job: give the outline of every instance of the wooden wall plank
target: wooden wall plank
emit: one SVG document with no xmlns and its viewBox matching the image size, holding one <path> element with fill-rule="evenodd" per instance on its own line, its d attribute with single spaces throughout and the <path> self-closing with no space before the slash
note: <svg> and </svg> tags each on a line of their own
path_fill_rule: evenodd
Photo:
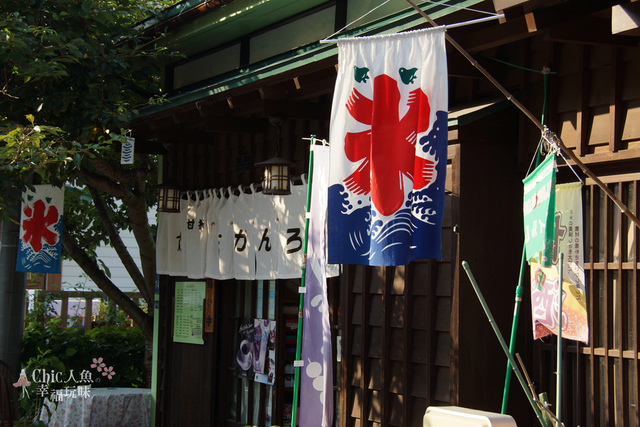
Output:
<svg viewBox="0 0 640 427">
<path fill-rule="evenodd" d="M 622 80 L 622 73 L 620 49 L 613 47 L 611 49 L 611 64 L 610 77 L 611 81 L 610 85 L 611 89 L 610 112 L 610 126 L 609 147 L 609 151 L 614 152 L 618 151 L 621 147 L 621 143 L 620 139 L 621 131 L 620 127 L 622 112 L 620 95 L 621 89 L 620 84 Z"/>
</svg>

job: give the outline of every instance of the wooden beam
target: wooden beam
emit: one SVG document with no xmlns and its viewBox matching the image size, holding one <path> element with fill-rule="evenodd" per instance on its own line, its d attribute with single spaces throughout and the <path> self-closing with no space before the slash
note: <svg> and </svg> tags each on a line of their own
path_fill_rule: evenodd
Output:
<svg viewBox="0 0 640 427">
<path fill-rule="evenodd" d="M 278 101 L 272 100 L 264 100 L 262 112 L 263 116 L 268 117 L 279 117 L 303 119 L 327 120 L 330 118 L 331 106 L 329 103 L 300 102 L 294 102 L 287 100 L 282 100 Z"/>
<path fill-rule="evenodd" d="M 595 17 L 584 17 L 571 22 L 560 25 L 554 25 L 549 27 L 547 32 L 548 40 L 569 43 L 576 43 L 594 45 L 602 45 L 622 47 L 634 47 L 638 45 L 638 41 L 636 37 L 620 35 L 612 35 L 606 27 L 602 25 L 603 20 Z M 540 26 L 540 20 L 536 19 L 536 23 Z"/>
<path fill-rule="evenodd" d="M 612 34 L 632 36 L 640 36 L 640 2 L 637 1 L 632 3 L 613 6 L 611 10 L 611 20 Z"/>
<path fill-rule="evenodd" d="M 529 0 L 493 0 L 494 7 L 496 11 L 497 12 L 515 6 L 525 3 L 529 2 Z"/>
<path fill-rule="evenodd" d="M 268 119 L 262 118 L 234 117 L 210 117 L 208 118 L 204 128 L 206 132 L 239 133 L 244 133 L 263 134 L 268 131 L 269 123 Z"/>
<path fill-rule="evenodd" d="M 477 31 L 471 31 L 469 27 L 460 28 L 448 31 L 452 36 L 460 45 L 464 46 L 467 51 L 472 53 L 475 52 L 483 51 L 531 37 L 533 34 L 528 31 L 527 23 L 523 15 L 512 19 L 508 19 L 506 23 L 498 25 L 494 25 Z"/>
<path fill-rule="evenodd" d="M 537 27 L 534 14 L 532 13 L 528 13 L 526 14 L 525 15 L 525 20 L 527 24 L 527 28 L 529 33 L 533 33 L 537 31 Z"/>
</svg>

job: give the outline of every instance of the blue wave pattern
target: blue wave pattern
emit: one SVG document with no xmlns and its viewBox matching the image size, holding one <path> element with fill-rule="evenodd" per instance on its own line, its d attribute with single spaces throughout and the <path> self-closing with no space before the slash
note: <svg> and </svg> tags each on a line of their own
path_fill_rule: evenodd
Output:
<svg viewBox="0 0 640 427">
<path fill-rule="evenodd" d="M 420 138 L 416 149 L 428 153 L 436 152 L 437 163 L 436 168 L 437 180 L 423 190 L 410 192 L 404 206 L 391 217 L 383 217 L 370 205 L 353 210 L 349 198 L 350 193 L 343 184 L 334 184 L 329 189 L 328 214 L 328 262 L 332 264 L 357 264 L 381 266 L 406 265 L 412 260 L 421 258 L 442 259 L 441 244 L 442 217 L 444 209 L 444 189 L 446 176 L 448 128 L 447 123 L 447 112 L 437 111 L 436 121 L 429 134 Z"/>
<path fill-rule="evenodd" d="M 133 163 L 134 148 L 133 144 L 129 143 L 123 143 L 122 145 L 121 160 L 121 164 L 129 164 Z"/>
<path fill-rule="evenodd" d="M 61 271 L 61 255 L 62 245 L 61 241 L 63 222 L 63 217 L 61 214 L 59 220 L 51 229 L 59 236 L 55 245 L 49 245 L 43 241 L 43 247 L 39 252 L 35 252 L 31 246 L 20 239 L 19 243 L 19 247 L 17 260 L 16 271 L 27 272 L 44 273 L 59 274 Z"/>
</svg>

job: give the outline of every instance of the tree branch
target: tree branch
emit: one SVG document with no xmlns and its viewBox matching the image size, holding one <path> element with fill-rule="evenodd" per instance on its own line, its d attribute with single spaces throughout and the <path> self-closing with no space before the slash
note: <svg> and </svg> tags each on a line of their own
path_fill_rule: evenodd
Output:
<svg viewBox="0 0 640 427">
<path fill-rule="evenodd" d="M 126 169 L 116 166 L 105 160 L 99 157 L 94 157 L 96 158 L 87 159 L 90 164 L 99 172 L 115 181 L 133 183 L 140 179 L 141 174 L 145 180 L 150 170 L 148 168 L 144 169 Z"/>
<path fill-rule="evenodd" d="M 150 306 L 154 294 L 150 294 L 149 289 L 142 274 L 135 263 L 129 251 L 123 242 L 110 217 L 103 200 L 98 190 L 90 186 L 88 188 L 90 192 L 99 217 L 101 218 L 106 230 L 111 243 L 123 264 L 136 286 L 140 291 Z"/>
<path fill-rule="evenodd" d="M 152 309 L 154 303 L 149 302 L 149 313 L 146 313 L 113 283 L 98 266 L 95 262 L 90 259 L 86 253 L 77 243 L 67 231 L 63 229 L 62 242 L 66 251 L 91 279 L 107 296 L 127 313 L 141 329 L 145 337 L 151 337 L 153 332 Z"/>
<path fill-rule="evenodd" d="M 144 276 L 149 295 L 153 295 L 155 279 L 155 242 L 149 225 L 148 214 L 148 206 L 144 197 L 144 191 L 148 172 L 142 171 L 138 171 L 137 178 L 134 183 L 134 187 L 135 191 L 131 191 L 126 185 L 114 183 L 112 176 L 104 177 L 85 170 L 80 171 L 85 180 L 88 185 L 113 196 L 120 199 L 127 206 L 129 213 L 129 218 L 134 236 L 138 245 L 142 268 L 142 274 Z M 117 172 L 117 168 L 111 168 L 112 171 Z"/>
</svg>

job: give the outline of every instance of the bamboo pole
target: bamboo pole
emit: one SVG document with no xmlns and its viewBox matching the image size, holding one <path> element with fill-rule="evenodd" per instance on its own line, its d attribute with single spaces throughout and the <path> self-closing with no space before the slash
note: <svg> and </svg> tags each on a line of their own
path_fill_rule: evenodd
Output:
<svg viewBox="0 0 640 427">
<path fill-rule="evenodd" d="M 303 262 L 301 268 L 301 278 L 300 295 L 298 315 L 298 323 L 296 347 L 296 357 L 294 363 L 294 388 L 292 410 L 292 415 L 291 426 L 296 427 L 298 410 L 297 409 L 300 390 L 299 387 L 301 362 L 300 364 L 302 338 L 304 299 L 304 294 L 306 270 L 309 219 L 312 185 L 313 159 L 315 140 L 315 135 L 311 135 L 310 142 L 310 148 L 306 204 L 305 227 L 303 246 Z"/>
<path fill-rule="evenodd" d="M 542 416 L 540 409 L 528 387 L 528 386 L 513 356 L 509 350 L 503 337 L 497 325 L 478 285 L 466 261 L 462 261 L 462 265 L 470 281 L 484 311 L 493 329 L 495 334 L 498 339 L 503 350 L 510 362 L 511 366 L 517 377 L 538 419 L 542 426 L 547 427 L 547 425 Z"/>
<path fill-rule="evenodd" d="M 587 176 L 593 180 L 618 207 L 622 213 L 626 215 L 639 229 L 640 227 L 640 221 L 616 195 L 583 163 L 578 158 L 571 150 L 567 148 L 559 137 L 554 133 L 549 131 L 547 127 L 525 107 L 485 69 L 462 47 L 451 37 L 445 33 L 446 40 L 457 50 L 477 69 L 511 102 L 524 114 L 542 131 L 544 136 L 547 141 L 556 146 L 574 162 Z M 427 14 L 410 0 L 405 0 L 433 26 L 438 26 Z"/>
</svg>

